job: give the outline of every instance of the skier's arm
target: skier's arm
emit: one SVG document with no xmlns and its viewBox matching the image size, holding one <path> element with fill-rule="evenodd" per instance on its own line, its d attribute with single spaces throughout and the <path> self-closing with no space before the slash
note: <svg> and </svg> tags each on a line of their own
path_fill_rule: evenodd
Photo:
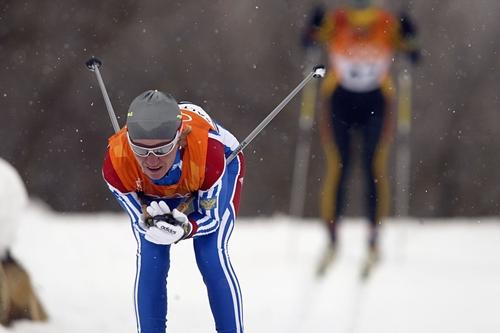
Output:
<svg viewBox="0 0 500 333">
<path fill-rule="evenodd" d="M 144 224 L 141 203 L 136 192 L 123 193 L 111 185 L 112 184 L 107 183 L 108 187 L 112 193 L 115 197 L 117 201 L 123 209 L 129 216 L 132 223 L 134 229 L 141 233 L 146 233 L 147 228 Z"/>
<path fill-rule="evenodd" d="M 136 192 L 127 192 L 116 172 L 112 164 L 109 155 L 107 151 L 104 161 L 102 172 L 103 177 L 108 187 L 122 208 L 130 217 L 133 226 L 138 232 L 145 233 L 145 228 L 143 225 L 143 214 L 140 200 Z"/>
<path fill-rule="evenodd" d="M 191 233 L 192 238 L 212 233 L 218 229 L 224 213 L 226 209 L 226 196 L 234 189 L 227 188 L 227 181 L 225 159 L 225 146 L 220 140 L 220 135 L 209 133 L 207 156 L 204 181 L 197 193 L 196 204 L 197 209 L 188 215 L 189 220 L 196 226 Z"/>
</svg>

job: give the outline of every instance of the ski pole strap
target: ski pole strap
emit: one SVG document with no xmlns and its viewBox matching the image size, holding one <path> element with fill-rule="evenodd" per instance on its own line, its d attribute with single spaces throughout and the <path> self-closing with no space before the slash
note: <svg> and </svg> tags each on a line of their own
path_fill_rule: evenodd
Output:
<svg viewBox="0 0 500 333">
<path fill-rule="evenodd" d="M 182 224 L 173 217 L 172 213 L 167 213 L 169 214 L 158 215 L 153 217 L 149 216 L 145 218 L 145 224 L 149 226 L 155 226 L 156 222 L 160 221 L 164 221 L 172 225 L 177 226 L 181 226 Z"/>
</svg>

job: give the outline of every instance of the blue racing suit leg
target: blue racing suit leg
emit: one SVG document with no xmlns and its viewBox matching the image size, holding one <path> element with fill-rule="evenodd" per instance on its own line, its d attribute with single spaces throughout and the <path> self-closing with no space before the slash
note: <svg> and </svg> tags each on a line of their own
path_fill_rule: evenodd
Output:
<svg viewBox="0 0 500 333">
<path fill-rule="evenodd" d="M 239 191 L 237 184 L 241 173 L 239 157 L 227 166 L 227 171 L 224 175 L 222 181 L 224 185 L 219 195 L 219 205 L 217 209 L 220 220 L 218 229 L 211 233 L 194 238 L 193 243 L 197 263 L 207 289 L 211 309 L 218 333 L 240 333 L 244 331 L 243 319 L 242 298 L 239 283 L 231 263 L 228 251 L 228 244 L 235 222 Z"/>
<path fill-rule="evenodd" d="M 228 253 L 227 244 L 234 225 L 234 215 L 228 214 L 228 218 L 224 220 L 217 231 L 194 239 L 194 246 L 197 264 L 207 288 L 210 306 L 216 323 L 216 331 L 219 333 L 238 333 L 243 332 L 243 324 L 240 286 L 230 261 Z"/>
<path fill-rule="evenodd" d="M 143 234 L 136 233 L 138 244 L 138 249 L 136 265 L 137 266 L 134 292 L 135 308 L 138 326 L 138 332 L 143 333 L 166 333 L 167 296 L 166 281 L 170 264 L 170 245 L 158 245 L 146 240 Z"/>
</svg>

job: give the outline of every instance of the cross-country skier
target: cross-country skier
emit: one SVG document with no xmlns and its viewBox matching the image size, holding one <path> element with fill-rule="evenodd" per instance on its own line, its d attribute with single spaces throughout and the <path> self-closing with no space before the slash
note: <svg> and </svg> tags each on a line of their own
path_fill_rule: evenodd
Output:
<svg viewBox="0 0 500 333">
<path fill-rule="evenodd" d="M 110 138 L 103 166 L 103 176 L 121 206 L 129 214 L 138 247 L 135 289 L 135 304 L 138 333 L 162 333 L 166 332 L 167 292 L 166 281 L 170 264 L 169 255 L 171 245 L 188 238 L 192 238 L 196 260 L 208 292 L 208 297 L 217 332 L 232 333 L 243 332 L 242 298 L 239 284 L 228 254 L 228 242 L 232 232 L 238 210 L 244 173 L 244 158 L 241 152 L 226 166 L 226 159 L 239 144 L 233 135 L 216 122 L 199 106 L 188 103 L 177 103 L 172 96 L 152 89 L 141 94 L 132 101 L 128 111 L 126 126 Z M 189 196 L 194 196 L 191 210 L 183 212 L 175 208 Z M 149 222 L 151 217 L 156 218 L 152 226 Z"/>
<path fill-rule="evenodd" d="M 322 274 L 336 253 L 338 221 L 345 205 L 345 189 L 348 172 L 351 166 L 351 152 L 353 148 L 362 155 L 362 163 L 366 189 L 365 196 L 367 213 L 370 225 L 368 245 L 370 258 L 375 259 L 378 255 L 378 228 L 389 207 L 389 191 L 386 167 L 394 120 L 391 108 L 395 90 L 389 71 L 396 51 L 404 51 L 414 63 L 418 60 L 419 54 L 415 40 L 415 29 L 407 14 L 403 14 L 398 18 L 386 11 L 371 5 L 371 0 L 352 0 L 352 6 L 324 12 L 320 7 L 315 9 L 305 35 L 304 41 L 306 46 L 311 46 L 317 43 L 323 44 L 328 54 L 331 69 L 324 81 L 321 93 L 324 104 L 320 129 L 327 163 L 324 185 L 320 192 L 322 217 L 326 223 L 330 238 L 330 242 L 318 268 L 318 274 Z M 351 147 L 353 131 L 358 131 L 361 136 L 362 147 Z"/>
</svg>

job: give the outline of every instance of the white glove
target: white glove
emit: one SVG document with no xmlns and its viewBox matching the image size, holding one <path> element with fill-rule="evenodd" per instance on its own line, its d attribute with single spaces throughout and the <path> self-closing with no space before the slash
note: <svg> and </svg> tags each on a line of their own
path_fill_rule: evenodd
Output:
<svg viewBox="0 0 500 333">
<path fill-rule="evenodd" d="M 175 209 L 171 212 L 169 206 L 163 201 L 158 202 L 152 202 L 146 209 L 149 214 L 154 218 L 157 217 L 155 225 L 146 230 L 145 239 L 156 244 L 165 245 L 169 245 L 177 242 L 183 239 L 191 233 L 192 229 L 192 225 L 185 214 Z M 160 215 L 166 215 L 163 217 Z"/>
</svg>

